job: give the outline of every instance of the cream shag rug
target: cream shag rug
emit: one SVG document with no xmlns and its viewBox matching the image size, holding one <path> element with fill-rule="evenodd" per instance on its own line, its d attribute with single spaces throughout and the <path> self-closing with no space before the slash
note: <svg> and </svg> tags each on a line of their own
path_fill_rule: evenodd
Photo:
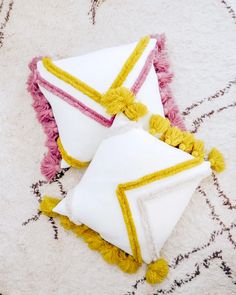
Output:
<svg viewBox="0 0 236 295">
<path fill-rule="evenodd" d="M 5 295 L 79 295 L 96 294 L 100 295 L 163 294 L 222 294 L 227 295 L 236 293 L 236 124 L 236 15 L 234 10 L 236 6 L 234 0 L 178 0 L 125 1 L 119 0 L 94 1 L 82 0 L 59 1 L 37 0 L 26 1 L 14 0 L 0 0 L 0 128 L 1 132 L 0 173 L 1 179 L 0 194 L 0 294 Z M 49 54 L 56 58 L 73 56 L 101 48 L 130 42 L 146 34 L 165 32 L 170 59 L 175 76 L 172 85 L 172 90 L 184 118 L 187 127 L 200 138 L 204 139 L 209 147 L 216 145 L 225 154 L 227 170 L 221 174 L 210 177 L 198 188 L 181 220 L 163 249 L 163 253 L 170 263 L 170 273 L 168 279 L 162 284 L 154 287 L 147 285 L 144 279 L 145 267 L 134 275 L 123 274 L 118 268 L 106 264 L 99 254 L 88 249 L 84 242 L 58 226 L 58 222 L 40 215 L 37 210 L 40 197 L 45 193 L 61 197 L 81 178 L 81 173 L 72 169 L 58 176 L 57 180 L 50 184 L 43 180 L 39 172 L 40 161 L 44 152 L 44 134 L 31 106 L 31 98 L 26 89 L 26 82 L 29 72 L 27 65 L 34 56 Z"/>
</svg>

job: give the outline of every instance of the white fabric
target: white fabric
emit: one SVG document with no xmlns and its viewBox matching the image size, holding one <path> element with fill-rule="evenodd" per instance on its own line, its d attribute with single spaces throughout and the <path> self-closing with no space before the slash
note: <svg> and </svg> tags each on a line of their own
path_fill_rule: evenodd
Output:
<svg viewBox="0 0 236 295">
<path fill-rule="evenodd" d="M 91 163 L 79 184 L 74 189 L 72 193 L 58 204 L 54 211 L 67 216 L 75 223 L 83 223 L 99 233 L 104 239 L 120 248 L 130 254 L 132 253 L 121 209 L 116 194 L 116 187 L 120 184 L 136 180 L 146 175 L 175 165 L 193 158 L 192 156 L 176 148 L 171 147 L 140 128 L 133 128 L 124 133 L 115 135 L 103 140 L 98 149 Z M 211 171 L 209 162 L 204 162 L 196 167 L 167 178 L 145 185 L 137 189 L 127 191 L 126 193 L 136 228 L 143 259 L 147 264 L 154 260 L 159 256 L 159 252 L 183 212 L 195 189 L 199 182 L 205 177 L 209 175 Z"/>
<path fill-rule="evenodd" d="M 79 110 L 73 107 L 42 87 L 40 85 L 40 89 L 51 105 L 58 128 L 62 144 L 69 155 L 83 162 L 91 160 L 100 142 L 106 135 L 109 128 L 103 126 L 99 123 L 84 114 Z M 125 62 L 139 42 L 135 42 L 127 45 L 109 48 L 101 50 L 81 56 L 61 60 L 53 62 L 59 67 L 85 82 L 103 94 L 107 90 L 114 80 Z M 158 85 L 157 77 L 153 65 L 148 75 L 136 98 L 139 101 L 143 102 L 148 108 L 151 113 L 156 113 L 164 116 Z M 110 118 L 103 107 L 82 93 L 63 81 L 57 78 L 46 70 L 43 66 L 40 60 L 37 66 L 40 74 L 44 79 L 73 96 L 86 105 L 107 118 Z M 148 44 L 142 55 L 125 81 L 124 86 L 130 89 L 137 78 L 150 52 L 155 47 L 156 39 L 150 39 Z M 147 119 L 141 119 L 145 128 L 147 128 Z M 62 167 L 69 166 L 62 161 Z"/>
</svg>

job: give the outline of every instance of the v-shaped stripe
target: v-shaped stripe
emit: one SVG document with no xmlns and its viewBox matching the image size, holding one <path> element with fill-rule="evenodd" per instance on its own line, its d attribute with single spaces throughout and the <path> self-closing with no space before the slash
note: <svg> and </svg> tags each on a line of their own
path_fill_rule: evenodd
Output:
<svg viewBox="0 0 236 295">
<path fill-rule="evenodd" d="M 99 103 L 101 98 L 102 94 L 92 87 L 88 85 L 88 84 L 67 72 L 56 66 L 50 58 L 44 57 L 42 60 L 42 62 L 47 71 L 54 75 L 59 79 L 67 83 L 73 87 L 89 97 L 95 101 Z M 124 82 L 127 77 L 132 70 L 144 51 L 148 44 L 151 37 L 147 36 L 139 41 L 132 53 L 126 61 L 121 70 L 112 84 L 109 89 L 120 87 Z"/>
<path fill-rule="evenodd" d="M 127 231 L 128 236 L 132 252 L 135 259 L 138 263 L 142 264 L 142 258 L 140 244 L 139 244 L 137 232 L 127 197 L 125 192 L 129 190 L 135 189 L 148 184 L 174 175 L 184 171 L 192 168 L 202 163 L 204 159 L 198 158 L 193 158 L 195 159 L 188 160 L 171 167 L 149 174 L 134 181 L 129 182 L 118 185 L 116 192 L 122 212 Z"/>
</svg>

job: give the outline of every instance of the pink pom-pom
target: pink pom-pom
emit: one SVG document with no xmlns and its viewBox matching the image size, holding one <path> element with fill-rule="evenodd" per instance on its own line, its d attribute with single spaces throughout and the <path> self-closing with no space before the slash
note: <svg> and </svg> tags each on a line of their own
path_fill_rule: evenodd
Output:
<svg viewBox="0 0 236 295">
<path fill-rule="evenodd" d="M 52 180 L 55 175 L 60 171 L 60 165 L 59 167 L 60 160 L 55 156 L 51 154 L 47 154 L 49 155 L 46 155 L 41 163 L 41 173 L 45 176 L 47 180 Z"/>
<path fill-rule="evenodd" d="M 164 106 L 165 103 L 166 105 L 169 100 L 172 100 L 172 95 L 169 87 L 167 86 L 165 87 L 163 87 L 160 92 L 161 96 L 161 99 Z"/>
<path fill-rule="evenodd" d="M 166 54 L 163 52 L 157 52 L 155 56 L 154 65 L 154 69 L 155 67 L 156 72 L 167 72 L 168 68 L 169 70 L 169 65 Z"/>
<path fill-rule="evenodd" d="M 160 52 L 165 50 L 165 43 L 166 41 L 165 34 L 162 34 L 158 35 L 157 43 L 159 53 Z"/>
<path fill-rule="evenodd" d="M 159 87 L 162 88 L 166 87 L 168 83 L 169 84 L 172 81 L 173 75 L 174 74 L 166 72 L 162 72 L 158 74 L 159 82 Z"/>
</svg>

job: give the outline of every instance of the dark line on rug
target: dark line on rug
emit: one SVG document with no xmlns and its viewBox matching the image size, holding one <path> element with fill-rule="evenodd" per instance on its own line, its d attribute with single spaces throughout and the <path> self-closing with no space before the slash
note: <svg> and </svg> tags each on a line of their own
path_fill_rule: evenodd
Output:
<svg viewBox="0 0 236 295">
<path fill-rule="evenodd" d="M 3 30 L 6 26 L 6 25 L 8 22 L 9 21 L 11 12 L 13 7 L 14 1 L 12 0 L 9 4 L 8 11 L 7 9 L 6 15 L 4 19 L 4 22 L 0 24 L 0 44 L 0 48 L 2 48 L 4 41 L 4 34 L 1 30 Z M 1 4 L 1 10 L 3 5 L 3 0 Z"/>
<path fill-rule="evenodd" d="M 229 209 L 231 210 L 236 209 L 236 204 L 232 204 L 229 197 L 227 197 L 227 196 L 221 188 L 220 185 L 219 181 L 215 173 L 212 173 L 212 177 L 214 186 L 215 186 L 218 193 L 218 197 L 224 199 L 223 204 L 224 206 L 228 206 L 228 210 Z"/>
<path fill-rule="evenodd" d="M 61 185 L 61 190 L 62 188 L 61 194 L 66 193 L 63 189 L 63 187 L 59 179 L 61 179 L 69 169 L 70 168 L 66 168 L 57 173 L 56 175 L 52 181 L 50 182 L 49 182 L 45 180 L 40 180 L 32 184 L 30 187 L 32 190 L 33 194 L 40 203 L 42 199 L 42 196 L 40 190 L 41 187 L 46 184 L 53 183 L 58 183 L 58 180 Z"/>
<path fill-rule="evenodd" d="M 61 179 L 70 168 L 71 167 L 67 168 L 63 168 L 60 172 L 58 172 L 50 183 L 56 182 L 57 180 Z"/>
<path fill-rule="evenodd" d="M 0 48 L 3 46 L 4 36 L 3 32 L 0 31 Z"/>
<path fill-rule="evenodd" d="M 209 269 L 209 268 L 216 260 L 220 260 L 221 261 L 220 268 L 227 277 L 230 278 L 233 284 L 236 284 L 236 283 L 232 276 L 232 271 L 231 269 L 226 263 L 223 259 L 222 255 L 222 250 L 214 252 L 206 258 L 200 263 L 196 263 L 195 266 L 195 271 L 190 274 L 186 274 L 185 278 L 177 280 L 174 280 L 169 289 L 164 289 L 156 290 L 158 291 L 152 295 L 163 294 L 169 294 L 174 292 L 177 288 L 181 288 L 184 285 L 190 282 L 194 279 L 199 276 L 204 269 Z"/>
<path fill-rule="evenodd" d="M 5 1 L 2 0 L 0 4 L 0 13 L 1 13 L 3 5 L 3 2 Z"/>
<path fill-rule="evenodd" d="M 88 13 L 89 16 L 90 14 L 90 18 L 91 20 L 93 25 L 95 25 L 96 21 L 96 15 L 98 7 L 104 2 L 106 1 L 104 0 L 91 0 L 91 7 Z"/>
<path fill-rule="evenodd" d="M 228 236 L 227 238 L 229 242 L 233 245 L 234 249 L 236 249 L 236 241 L 233 240 L 232 235 L 230 231 L 234 226 L 227 227 L 224 223 L 220 218 L 218 214 L 216 214 L 214 205 L 213 205 L 207 197 L 207 195 L 205 191 L 204 191 L 201 186 L 197 187 L 198 192 L 203 196 L 204 196 L 206 203 L 210 209 L 211 211 L 212 220 L 218 221 L 217 222 L 224 230 L 228 232 Z"/>
<path fill-rule="evenodd" d="M 48 183 L 48 182 L 44 180 L 40 180 L 32 184 L 30 188 L 32 189 L 32 192 L 34 196 L 37 200 L 40 203 L 42 199 L 42 196 L 40 191 L 40 187 L 44 186 L 43 185 Z"/>
<path fill-rule="evenodd" d="M 53 218 L 51 216 L 48 220 L 50 223 L 53 229 L 54 233 L 54 239 L 58 240 L 58 228 Z"/>
<path fill-rule="evenodd" d="M 222 107 L 215 111 L 216 110 L 213 110 L 209 112 L 202 115 L 196 119 L 192 122 L 193 127 L 195 127 L 189 132 L 196 133 L 201 126 L 207 118 L 208 119 L 209 119 L 214 115 L 228 109 L 236 106 L 236 102 L 233 103 L 226 106 Z"/>
<path fill-rule="evenodd" d="M 218 214 L 216 214 L 215 209 L 215 208 L 211 203 L 209 199 L 208 200 L 206 192 L 202 189 L 202 187 L 201 186 L 198 186 L 196 190 L 205 198 L 206 203 L 210 209 L 210 212 L 213 220 L 217 221 L 217 223 L 225 229 L 226 228 L 227 228 L 223 221 L 220 218 Z"/>
<path fill-rule="evenodd" d="M 228 1 L 222 0 L 221 1 L 221 3 L 224 4 L 225 7 L 230 15 L 234 22 L 235 25 L 236 23 L 236 14 L 234 10 L 227 2 Z"/>
<path fill-rule="evenodd" d="M 37 221 L 41 215 L 43 213 L 40 211 L 38 211 L 37 214 L 36 214 L 32 217 L 27 219 L 27 220 L 22 223 L 22 226 L 26 226 L 27 225 L 32 221 Z"/>
<path fill-rule="evenodd" d="M 0 25 L 0 30 L 4 29 L 10 18 L 10 15 L 13 8 L 14 1 L 12 0 L 9 4 L 8 10 L 6 12 L 6 16 L 5 14 L 4 20 Z"/>
<path fill-rule="evenodd" d="M 172 263 L 169 266 L 173 269 L 177 268 L 178 265 L 186 259 L 190 259 L 189 258 L 191 255 L 196 253 L 207 248 L 211 245 L 212 245 L 216 238 L 217 237 L 223 234 L 224 231 L 226 231 L 226 229 L 222 229 L 217 231 L 215 229 L 210 235 L 209 241 L 201 246 L 194 248 L 190 251 L 184 254 L 181 254 L 181 253 L 176 257 L 174 258 Z"/>
<path fill-rule="evenodd" d="M 158 291 L 152 295 L 163 294 L 169 294 L 174 292 L 177 288 L 181 288 L 184 285 L 190 282 L 194 279 L 201 274 L 202 269 L 207 269 L 213 264 L 211 263 L 217 261 L 215 260 L 219 260 L 221 261 L 220 268 L 227 277 L 231 279 L 233 284 L 236 284 L 236 280 L 232 278 L 232 273 L 233 273 L 231 269 L 223 259 L 222 254 L 222 250 L 218 251 L 214 251 L 211 255 L 207 256 L 207 258 L 203 259 L 201 263 L 196 263 L 194 266 L 195 269 L 191 274 L 187 273 L 183 279 L 175 280 L 173 282 L 168 289 L 164 289 L 156 290 Z M 144 283 L 145 281 L 145 277 L 142 278 L 136 281 L 136 282 L 132 287 L 136 290 L 134 291 L 128 292 L 124 295 L 135 295 L 139 285 Z"/>
<path fill-rule="evenodd" d="M 39 180 L 31 185 L 30 187 L 34 196 L 37 200 L 37 201 L 39 204 L 42 200 L 42 195 L 40 191 L 40 189 L 43 185 L 51 183 L 57 183 L 59 186 L 60 191 L 63 197 L 64 196 L 66 195 L 66 191 L 64 189 L 62 183 L 58 180 L 62 178 L 69 169 L 70 168 L 66 168 L 64 169 L 63 169 L 58 173 L 57 174 L 51 182 L 49 182 L 45 180 Z M 26 221 L 22 222 L 23 227 L 24 226 L 28 224 L 32 221 L 37 221 L 39 218 L 41 214 L 41 211 L 38 210 L 38 211 L 34 216 L 27 219 Z M 57 229 L 54 220 L 49 220 L 51 224 L 54 222 L 53 226 L 55 226 L 54 231 Z M 57 233 L 55 233 L 55 236 L 57 240 Z"/>
<path fill-rule="evenodd" d="M 208 97 L 206 97 L 194 103 L 187 107 L 186 107 L 184 111 L 182 111 L 181 115 L 184 116 L 188 116 L 191 112 L 194 109 L 199 106 L 206 101 L 211 101 L 217 98 L 224 96 L 230 89 L 235 82 L 236 84 L 236 79 L 233 80 L 228 82 L 226 86 L 223 88 L 215 92 L 216 93 Z"/>
<path fill-rule="evenodd" d="M 67 192 L 64 188 L 60 180 L 56 180 L 54 181 L 58 184 L 59 190 L 60 192 L 62 197 L 64 198 L 67 194 Z"/>
</svg>

